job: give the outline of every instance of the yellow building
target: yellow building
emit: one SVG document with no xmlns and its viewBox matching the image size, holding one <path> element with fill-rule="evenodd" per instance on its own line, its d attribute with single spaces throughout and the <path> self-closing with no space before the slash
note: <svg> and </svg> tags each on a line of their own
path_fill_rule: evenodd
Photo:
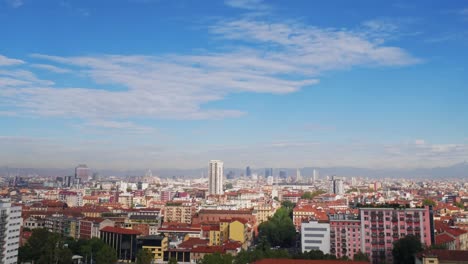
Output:
<svg viewBox="0 0 468 264">
<path fill-rule="evenodd" d="M 138 248 L 145 250 L 143 249 L 149 250 L 152 254 L 155 261 L 162 260 L 163 260 L 164 252 L 167 251 L 168 247 L 168 238 L 163 236 L 152 235 L 148 236 L 138 237 Z"/>
<path fill-rule="evenodd" d="M 241 242 L 243 244 L 245 243 L 247 235 L 246 225 L 238 220 L 236 220 L 229 224 L 229 239 L 235 241 Z"/>
<path fill-rule="evenodd" d="M 228 241 L 237 241 L 241 243 L 245 249 L 250 245 L 251 235 L 248 234 L 250 229 L 246 220 L 242 219 L 221 219 L 219 225 L 210 226 L 209 235 L 209 246 L 221 245 Z"/>
<path fill-rule="evenodd" d="M 217 225 L 215 226 L 211 226 L 209 232 L 209 246 L 220 245 L 221 245 L 220 232 L 221 234 L 220 229 L 221 227 Z"/>
</svg>

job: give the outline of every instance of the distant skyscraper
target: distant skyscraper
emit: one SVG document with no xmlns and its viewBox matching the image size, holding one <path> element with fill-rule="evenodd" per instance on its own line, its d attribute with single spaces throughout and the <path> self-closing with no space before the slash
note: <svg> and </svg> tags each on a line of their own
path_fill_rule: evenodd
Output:
<svg viewBox="0 0 468 264">
<path fill-rule="evenodd" d="M 319 177 L 319 173 L 318 170 L 314 169 L 313 172 L 313 182 L 316 182 L 317 181 Z"/>
<path fill-rule="evenodd" d="M 352 186 L 356 186 L 357 185 L 357 181 L 356 177 L 352 177 L 351 180 L 351 184 Z"/>
<path fill-rule="evenodd" d="M 302 177 L 300 169 L 297 169 L 296 172 L 296 182 L 301 182 L 302 181 Z"/>
<path fill-rule="evenodd" d="M 344 193 L 344 188 L 343 179 L 340 177 L 333 176 L 331 180 L 330 181 L 330 192 L 339 195 L 343 195 Z"/>
<path fill-rule="evenodd" d="M 89 168 L 84 164 L 79 164 L 75 169 L 75 178 L 79 178 L 80 179 L 80 183 L 84 183 L 88 181 L 90 179 L 91 173 Z"/>
<path fill-rule="evenodd" d="M 66 187 L 71 187 L 73 183 L 73 177 L 71 176 L 66 176 L 64 177 L 63 186 Z"/>
<path fill-rule="evenodd" d="M 282 179 L 286 179 L 287 177 L 287 172 L 282 170 L 279 172 L 279 177 Z"/>
<path fill-rule="evenodd" d="M 246 168 L 245 176 L 247 177 L 251 177 L 252 175 L 251 169 L 248 165 Z"/>
<path fill-rule="evenodd" d="M 223 178 L 224 180 L 223 171 L 223 162 L 219 160 L 211 160 L 209 164 L 209 194 L 211 195 L 213 194 L 218 195 L 223 194 Z"/>
<path fill-rule="evenodd" d="M 20 228 L 22 225 L 21 206 L 13 206 L 9 199 L 0 199 L 0 204 L 0 263 L 7 264 L 16 264 L 17 262 L 18 251 L 20 239 Z"/>
<path fill-rule="evenodd" d="M 266 168 L 265 171 L 265 176 L 266 178 L 270 176 L 273 176 L 273 168 Z"/>
</svg>

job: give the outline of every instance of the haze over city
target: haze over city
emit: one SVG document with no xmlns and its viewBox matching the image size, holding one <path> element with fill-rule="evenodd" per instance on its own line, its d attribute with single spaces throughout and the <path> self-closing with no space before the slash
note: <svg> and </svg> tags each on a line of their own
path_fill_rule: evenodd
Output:
<svg viewBox="0 0 468 264">
<path fill-rule="evenodd" d="M 258 167 L 351 166 L 369 168 L 408 168 L 448 166 L 468 160 L 468 102 L 467 81 L 468 7 L 464 1 L 330 1 L 324 2 L 239 0 L 217 1 L 42 1 L 9 0 L 0 2 L 0 149 L 0 166 L 51 168 L 73 168 L 78 162 L 102 169 L 201 168 L 211 159 L 222 159 L 228 167 L 242 168 L 249 164 Z"/>
</svg>

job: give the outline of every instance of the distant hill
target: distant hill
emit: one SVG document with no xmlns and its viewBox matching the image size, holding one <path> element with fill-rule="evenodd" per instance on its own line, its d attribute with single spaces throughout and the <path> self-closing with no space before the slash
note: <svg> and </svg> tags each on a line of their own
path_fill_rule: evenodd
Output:
<svg viewBox="0 0 468 264">
<path fill-rule="evenodd" d="M 311 177 L 314 168 L 318 170 L 321 178 L 327 175 L 352 176 L 357 176 L 375 178 L 463 178 L 468 179 L 468 163 L 464 162 L 445 167 L 406 169 L 377 169 L 350 167 L 328 167 L 324 168 L 318 167 L 310 167 L 300 168 L 302 177 Z M 34 175 L 55 177 L 59 176 L 74 175 L 74 168 L 61 169 L 49 168 L 12 168 L 4 166 L 0 168 L 0 176 L 15 175 Z M 164 178 L 169 177 L 183 177 L 192 178 L 196 177 L 207 176 L 207 168 L 199 168 L 195 169 L 151 169 L 153 175 Z M 117 176 L 121 177 L 136 176 L 142 176 L 146 174 L 147 169 L 139 170 L 92 170 L 103 176 Z M 277 176 L 280 170 L 286 171 L 288 175 L 296 176 L 296 168 L 274 168 L 274 175 Z M 245 174 L 245 168 L 225 168 L 225 175 L 230 171 L 234 172 L 236 177 Z M 263 175 L 265 168 L 252 168 L 252 173 Z"/>
</svg>

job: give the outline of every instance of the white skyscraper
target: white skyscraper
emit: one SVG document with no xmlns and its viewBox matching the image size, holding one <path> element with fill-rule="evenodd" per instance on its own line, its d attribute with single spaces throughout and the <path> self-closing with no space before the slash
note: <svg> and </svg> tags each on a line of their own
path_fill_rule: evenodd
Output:
<svg viewBox="0 0 468 264">
<path fill-rule="evenodd" d="M 217 195 L 223 194 L 223 182 L 224 178 L 223 173 L 223 162 L 219 160 L 211 160 L 209 166 L 209 194 L 212 195 L 214 194 Z"/>
<path fill-rule="evenodd" d="M 319 173 L 318 170 L 314 169 L 313 172 L 313 180 L 314 184 L 318 179 L 319 177 Z"/>
<path fill-rule="evenodd" d="M 1 199 L 0 202 L 0 255 L 1 263 L 6 264 L 17 264 L 20 230 L 21 224 L 22 226 L 21 208 L 20 206 L 12 206 L 12 205 L 9 199 Z"/>
<path fill-rule="evenodd" d="M 302 180 L 301 172 L 300 169 L 297 169 L 296 172 L 296 182 L 301 182 Z"/>
</svg>

